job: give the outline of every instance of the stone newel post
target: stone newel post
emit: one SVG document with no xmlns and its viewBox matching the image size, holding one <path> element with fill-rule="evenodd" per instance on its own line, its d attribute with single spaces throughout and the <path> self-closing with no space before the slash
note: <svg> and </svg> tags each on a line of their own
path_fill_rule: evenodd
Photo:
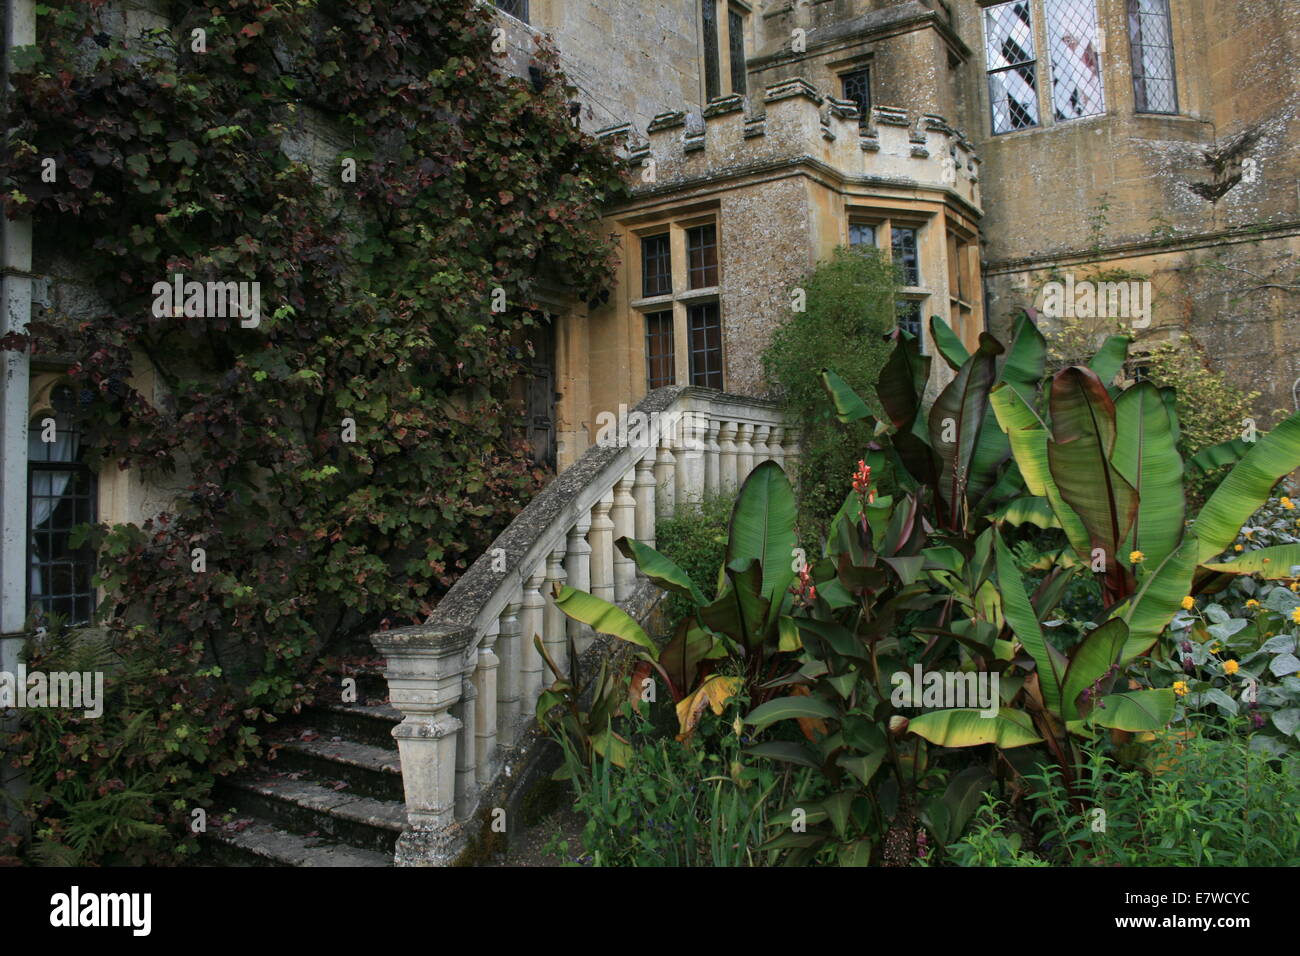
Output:
<svg viewBox="0 0 1300 956">
<path fill-rule="evenodd" d="M 397 862 L 418 865 L 446 865 L 450 848 L 445 832 L 454 821 L 457 742 L 462 723 L 449 712 L 461 699 L 465 668 L 465 652 L 473 635 L 470 628 L 441 633 L 418 626 L 374 634 L 371 641 L 387 661 L 385 671 L 392 705 L 403 714 L 403 720 L 393 731 L 400 753 L 409 829 L 398 839 Z"/>
</svg>

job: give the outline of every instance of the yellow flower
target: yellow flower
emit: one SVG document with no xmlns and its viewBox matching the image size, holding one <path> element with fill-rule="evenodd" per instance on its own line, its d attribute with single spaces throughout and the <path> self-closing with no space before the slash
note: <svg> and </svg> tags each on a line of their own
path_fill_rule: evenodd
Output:
<svg viewBox="0 0 1300 956">
<path fill-rule="evenodd" d="M 1174 690 L 1175 694 L 1181 697 L 1186 695 L 1189 690 L 1187 683 L 1181 680 L 1175 682 L 1172 689 Z"/>
<path fill-rule="evenodd" d="M 1245 606 L 1252 609 L 1257 608 L 1261 606 L 1259 601 L 1254 599 L 1250 599 L 1245 602 Z"/>
<path fill-rule="evenodd" d="M 1282 507 L 1287 510 L 1294 510 L 1296 506 L 1289 497 L 1283 496 L 1280 500 Z"/>
<path fill-rule="evenodd" d="M 1182 599 L 1182 609 L 1191 611 L 1195 606 L 1195 599 L 1191 596 L 1187 596 Z"/>
<path fill-rule="evenodd" d="M 1130 553 L 1129 559 L 1131 564 L 1141 564 L 1145 559 L 1144 555 L 1141 551 L 1135 550 Z"/>
<path fill-rule="evenodd" d="M 1289 587 L 1294 592 L 1300 592 L 1300 581 L 1292 583 Z"/>
<path fill-rule="evenodd" d="M 1217 640 L 1211 644 L 1209 648 L 1210 652 L 1216 654 L 1220 652 L 1222 648 L 1222 646 Z"/>
<path fill-rule="evenodd" d="M 1236 544 L 1234 548 L 1235 552 L 1239 552 L 1243 551 L 1243 545 L 1241 544 Z"/>
<path fill-rule="evenodd" d="M 1295 623 L 1300 624 L 1300 607 L 1295 607 L 1292 612 L 1292 618 Z"/>
<path fill-rule="evenodd" d="M 1239 668 L 1239 664 L 1237 660 L 1230 659 L 1224 662 L 1224 670 L 1225 674 L 1230 675 L 1237 673 Z"/>
</svg>

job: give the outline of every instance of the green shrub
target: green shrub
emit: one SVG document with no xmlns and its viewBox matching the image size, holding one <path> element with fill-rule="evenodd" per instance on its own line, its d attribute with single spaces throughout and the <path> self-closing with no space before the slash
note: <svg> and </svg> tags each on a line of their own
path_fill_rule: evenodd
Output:
<svg viewBox="0 0 1300 956">
<path fill-rule="evenodd" d="M 1162 733 L 1143 767 L 1123 768 L 1099 747 L 1089 749 L 1087 763 L 1076 773 L 1076 786 L 1084 790 L 1083 806 L 1072 798 L 1055 767 L 1032 776 L 1035 825 L 1040 829 L 1039 852 L 1054 863 L 1070 865 L 1177 866 L 1294 866 L 1300 863 L 1300 757 L 1291 754 L 1277 760 L 1251 747 L 1245 721 L 1230 721 L 1222 733 L 1207 719 L 1181 732 Z"/>
<path fill-rule="evenodd" d="M 716 583 L 726 550 L 727 527 L 733 502 L 721 497 L 714 497 L 700 504 L 679 508 L 673 516 L 659 521 L 656 526 L 656 548 L 686 572 L 690 578 L 711 594 Z M 669 591 L 665 596 L 663 606 L 665 632 L 671 633 L 680 621 L 695 611 L 696 606 L 688 596 Z"/>
<path fill-rule="evenodd" d="M 806 312 L 794 313 L 775 331 L 762 359 L 767 380 L 781 391 L 787 412 L 802 428 L 798 482 L 802 539 L 823 533 L 843 501 L 843 489 L 872 436 L 870 428 L 860 422 L 846 427 L 836 423 L 820 380 L 821 369 L 830 366 L 875 409 L 874 384 L 892 348 L 884 337 L 896 326 L 895 297 L 898 280 L 893 266 L 875 250 L 837 247 L 831 259 L 818 265 L 801 283 L 806 295 Z"/>
<path fill-rule="evenodd" d="M 746 706 L 741 698 L 734 698 L 722 716 L 707 713 L 688 742 L 657 735 L 652 725 L 639 715 L 630 717 L 640 742 L 623 767 L 597 756 L 588 770 L 567 747 L 566 758 L 576 792 L 574 807 L 585 818 L 580 847 L 571 847 L 559 837 L 553 838 L 546 850 L 573 865 L 646 867 L 669 866 L 756 866 L 772 864 L 776 851 L 758 851 L 769 825 L 767 816 L 776 807 L 774 793 L 787 777 L 742 756 L 743 739 L 738 735 L 739 717 Z"/>
<path fill-rule="evenodd" d="M 1180 342 L 1160 344 L 1143 360 L 1147 378 L 1160 387 L 1172 387 L 1176 391 L 1180 428 L 1178 450 L 1185 460 L 1208 447 L 1242 437 L 1244 419 L 1254 416 L 1253 407 L 1261 393 L 1242 389 L 1232 383 L 1224 373 L 1214 368 L 1201 345 L 1194 340 L 1186 338 Z M 1189 474 L 1189 497 L 1198 502 L 1203 500 L 1224 477 L 1225 468 L 1206 474 Z M 1265 428 L 1264 422 L 1259 422 L 1259 428 Z"/>
</svg>

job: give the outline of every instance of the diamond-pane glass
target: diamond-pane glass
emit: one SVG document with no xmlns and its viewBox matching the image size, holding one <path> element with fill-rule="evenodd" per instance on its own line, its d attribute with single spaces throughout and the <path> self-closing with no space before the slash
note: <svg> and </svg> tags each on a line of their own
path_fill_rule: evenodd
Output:
<svg viewBox="0 0 1300 956">
<path fill-rule="evenodd" d="M 1053 108 L 1055 120 L 1068 120 L 1105 113 L 1104 94 L 1099 54 L 1096 46 L 1098 33 L 1095 0 L 1045 0 L 1052 79 Z"/>
<path fill-rule="evenodd" d="M 985 10 L 986 53 L 992 115 L 993 133 L 1001 133 L 1038 125 L 1039 119 L 1035 73 L 1035 59 L 1031 9 L 1028 0 L 991 6 Z"/>
<path fill-rule="evenodd" d="M 494 0 L 494 5 L 498 8 L 507 13 L 526 23 L 529 22 L 528 0 Z"/>
<path fill-rule="evenodd" d="M 1174 67 L 1174 54 L 1168 0 L 1128 0 L 1129 27 L 1135 99 L 1135 107 L 1138 112 L 1157 113 L 1176 113 L 1178 108 Z"/>
</svg>

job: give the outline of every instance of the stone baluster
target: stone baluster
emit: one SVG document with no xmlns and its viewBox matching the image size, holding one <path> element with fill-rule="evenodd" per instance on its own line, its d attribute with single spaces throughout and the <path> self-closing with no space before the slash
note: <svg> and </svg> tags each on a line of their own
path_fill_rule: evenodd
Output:
<svg viewBox="0 0 1300 956">
<path fill-rule="evenodd" d="M 720 490 L 723 495 L 728 497 L 734 495 L 739 487 L 737 467 L 737 448 L 734 440 L 737 433 L 737 423 L 731 422 L 723 422 L 720 428 L 719 435 L 720 461 Z"/>
<path fill-rule="evenodd" d="M 754 453 L 754 466 L 756 467 L 765 461 L 770 460 L 771 456 L 767 441 L 771 431 L 771 426 L 764 424 L 760 424 L 755 427 L 755 434 L 753 443 Z"/>
<path fill-rule="evenodd" d="M 720 422 L 710 415 L 705 433 L 705 494 L 710 497 L 718 495 L 720 489 L 720 466 L 719 457 L 720 451 L 718 439 Z"/>
<path fill-rule="evenodd" d="M 635 468 L 627 472 L 615 485 L 614 500 L 611 512 L 613 527 L 612 537 L 615 542 L 621 538 L 636 538 L 635 526 L 637 505 L 633 492 L 635 477 Z M 634 562 L 615 547 L 613 551 L 615 601 L 622 602 L 632 595 L 636 582 L 636 567 Z"/>
<path fill-rule="evenodd" d="M 568 547 L 562 542 L 547 556 L 547 571 L 544 597 L 545 603 L 543 634 L 543 643 L 553 662 L 566 673 L 568 669 L 566 636 L 568 619 L 554 602 L 554 593 L 557 586 L 562 587 L 568 583 L 568 576 L 563 563 Z M 546 669 L 540 686 L 548 686 L 557 678 Z"/>
<path fill-rule="evenodd" d="M 738 483 L 742 484 L 753 469 L 755 462 L 752 441 L 754 426 L 749 423 L 741 423 L 738 428 L 736 443 L 737 448 L 736 461 Z"/>
<path fill-rule="evenodd" d="M 658 452 L 655 465 L 656 499 L 656 516 L 660 518 L 671 517 L 675 510 L 676 502 L 676 457 L 673 452 L 671 435 L 666 434 L 660 436 Z"/>
<path fill-rule="evenodd" d="M 450 863 L 454 853 L 446 838 L 446 830 L 454 821 L 457 744 L 462 723 L 451 711 L 459 702 L 464 686 L 464 655 L 472 634 L 466 629 L 431 634 L 413 629 L 398 629 L 372 635 L 372 643 L 386 660 L 385 672 L 392 705 L 403 714 L 403 721 L 392 730 L 400 756 L 409 830 L 398 839 L 397 861 L 436 865 Z"/>
<path fill-rule="evenodd" d="M 592 589 L 592 548 L 586 537 L 592 526 L 591 512 L 580 517 L 568 533 L 565 566 L 569 587 L 581 591 L 590 593 Z M 567 619 L 567 629 L 572 638 L 577 653 L 581 654 L 586 648 L 594 635 L 589 626 L 572 619 Z"/>
<path fill-rule="evenodd" d="M 474 720 L 476 783 L 480 787 L 490 784 L 495 774 L 498 737 L 498 681 L 499 659 L 493 650 L 500 635 L 500 617 L 490 624 L 481 641 L 477 654 L 477 664 L 473 677 L 475 692 L 475 709 Z"/>
<path fill-rule="evenodd" d="M 784 427 L 780 424 L 772 426 L 767 442 L 769 457 L 777 464 L 785 468 L 785 453 L 782 445 L 782 441 L 784 433 Z"/>
<path fill-rule="evenodd" d="M 591 594 L 611 603 L 615 600 L 614 561 L 614 526 L 610 513 L 614 503 L 614 491 L 612 487 L 599 500 L 592 510 L 589 540 L 591 551 L 590 564 Z"/>
<path fill-rule="evenodd" d="M 705 468 L 707 419 L 705 413 L 692 410 L 685 413 L 682 419 L 678 457 L 678 476 L 677 501 L 698 504 L 703 500 L 706 484 Z"/>
<path fill-rule="evenodd" d="M 796 486 L 799 469 L 799 461 L 801 450 L 799 442 L 799 432 L 797 428 L 787 426 L 784 443 L 785 457 L 787 463 L 786 470 L 792 484 Z"/>
<path fill-rule="evenodd" d="M 500 664 L 498 682 L 497 705 L 498 747 L 512 746 L 520 725 L 521 703 L 524 691 L 524 651 L 520 615 L 525 590 L 521 587 L 515 589 L 514 594 L 500 616 L 499 623 L 500 634 L 496 649 Z M 538 609 L 543 605 L 538 594 L 536 598 Z M 540 587 L 540 577 L 536 586 Z"/>
<path fill-rule="evenodd" d="M 540 562 L 534 573 L 528 577 L 524 585 L 520 616 L 520 640 L 522 670 L 521 693 L 518 708 L 517 733 L 533 718 L 535 703 L 546 681 L 545 666 L 542 658 L 535 645 L 534 637 L 547 635 L 550 622 L 546 616 L 548 609 L 543 590 L 547 582 L 547 576 Z"/>
<path fill-rule="evenodd" d="M 456 715 L 462 722 L 462 727 L 458 735 L 456 758 L 456 769 L 454 803 L 456 820 L 464 820 L 469 816 L 477 790 L 476 753 L 476 728 L 477 694 L 473 675 L 465 675 L 461 700 L 456 706 Z"/>
<path fill-rule="evenodd" d="M 643 458 L 637 461 L 635 468 L 636 476 L 633 488 L 633 492 L 636 503 L 635 516 L 635 538 L 653 547 L 655 542 L 656 514 L 656 482 L 654 474 L 655 457 L 653 453 L 648 452 Z"/>
</svg>

